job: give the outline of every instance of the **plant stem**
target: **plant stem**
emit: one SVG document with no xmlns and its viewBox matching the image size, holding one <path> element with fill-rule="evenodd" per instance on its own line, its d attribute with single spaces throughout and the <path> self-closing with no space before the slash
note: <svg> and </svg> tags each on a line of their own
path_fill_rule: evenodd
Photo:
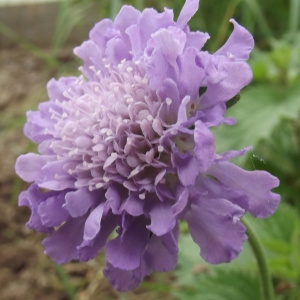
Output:
<svg viewBox="0 0 300 300">
<path fill-rule="evenodd" d="M 230 2 L 225 11 L 224 16 L 219 27 L 218 33 L 214 43 L 211 48 L 213 49 L 211 49 L 213 52 L 220 48 L 224 41 L 225 41 L 229 26 L 229 24 L 228 20 L 233 16 L 237 6 L 241 1 L 242 0 L 235 0 Z"/>
<path fill-rule="evenodd" d="M 262 299 L 267 300 L 273 300 L 274 298 L 274 292 L 271 275 L 269 269 L 266 256 L 264 252 L 260 241 L 255 231 L 251 226 L 249 221 L 245 218 L 244 217 L 242 221 L 245 226 L 246 226 L 247 230 L 248 239 L 252 250 L 256 258 L 260 275 L 261 283 Z"/>
<path fill-rule="evenodd" d="M 59 264 L 54 264 L 55 268 L 59 278 L 60 278 L 62 285 L 70 300 L 76 300 L 78 299 L 76 295 L 76 290 L 75 288 L 70 281 L 70 279 L 68 275 L 62 266 L 58 265 Z"/>
<path fill-rule="evenodd" d="M 298 0 L 290 0 L 290 6 L 289 21 L 290 19 L 289 25 L 289 29 L 290 33 L 296 33 L 298 29 L 299 23 L 299 19 L 300 1 Z"/>
<path fill-rule="evenodd" d="M 271 29 L 268 24 L 267 19 L 266 19 L 260 6 L 257 2 L 256 0 L 244 0 L 244 1 L 255 16 L 260 27 L 261 32 L 262 32 L 269 43 L 272 38 L 273 38 L 273 34 Z"/>
<path fill-rule="evenodd" d="M 110 18 L 113 19 L 115 18 L 119 11 L 121 6 L 121 0 L 112 0 L 110 6 Z"/>
</svg>

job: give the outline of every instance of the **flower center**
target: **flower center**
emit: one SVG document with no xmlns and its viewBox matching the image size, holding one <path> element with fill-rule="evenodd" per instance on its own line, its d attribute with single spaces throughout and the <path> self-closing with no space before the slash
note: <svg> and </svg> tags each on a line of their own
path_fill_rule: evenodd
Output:
<svg viewBox="0 0 300 300">
<path fill-rule="evenodd" d="M 163 131 L 163 127 L 157 115 L 161 103 L 156 94 L 150 90 L 147 79 L 140 63 L 124 60 L 117 66 L 107 64 L 101 72 L 91 65 L 90 69 L 95 74 L 95 81 L 87 81 L 81 75 L 68 90 L 63 93 L 66 99 L 65 101 L 56 101 L 57 109 L 51 109 L 52 118 L 55 122 L 56 135 L 50 146 L 59 159 L 65 162 L 64 169 L 76 179 L 75 184 L 77 188 L 86 186 L 91 190 L 106 186 L 111 180 L 121 183 L 129 189 L 135 191 L 143 189 L 149 191 L 153 190 L 153 185 L 158 183 L 161 178 L 160 172 L 166 165 L 163 158 L 165 150 L 163 146 L 159 144 L 159 138 Z"/>
</svg>

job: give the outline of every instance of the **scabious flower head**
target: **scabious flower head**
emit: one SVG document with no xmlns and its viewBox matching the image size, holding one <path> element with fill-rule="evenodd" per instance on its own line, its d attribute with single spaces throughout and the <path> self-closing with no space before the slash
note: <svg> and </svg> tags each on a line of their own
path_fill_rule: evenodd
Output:
<svg viewBox="0 0 300 300">
<path fill-rule="evenodd" d="M 250 33 L 233 20 L 234 29 L 226 44 L 213 54 L 201 50 L 209 37 L 206 33 L 190 31 L 187 23 L 198 8 L 199 0 L 187 0 L 176 23 L 173 18 L 173 11 L 168 9 L 160 13 L 151 8 L 140 12 L 130 6 L 124 6 L 114 20 L 105 19 L 94 26 L 90 33 L 89 39 L 74 51 L 85 63 L 80 69 L 82 75 L 51 80 L 48 84 L 49 101 L 40 104 L 37 112 L 28 111 L 24 134 L 38 145 L 39 154 L 30 153 L 20 156 L 16 163 L 17 174 L 24 180 L 32 183 L 28 190 L 21 193 L 18 204 L 28 206 L 31 210 L 31 217 L 27 224 L 29 228 L 48 234 L 43 243 L 46 253 L 56 262 L 60 264 L 75 260 L 86 261 L 95 257 L 102 249 L 106 249 L 107 266 L 103 273 L 117 290 L 123 291 L 134 288 L 152 271 L 171 271 L 177 264 L 179 220 L 186 220 L 193 239 L 200 247 L 202 257 L 208 262 L 213 264 L 231 261 L 240 253 L 246 234 L 240 219 L 247 211 L 256 217 L 269 217 L 276 209 L 280 198 L 270 190 L 278 185 L 278 180 L 264 171 L 247 172 L 228 161 L 232 158 L 245 153 L 248 149 L 216 154 L 214 136 L 209 128 L 224 124 L 234 125 L 234 119 L 224 117 L 227 102 L 251 81 L 252 73 L 246 61 L 253 47 L 253 39 Z"/>
</svg>

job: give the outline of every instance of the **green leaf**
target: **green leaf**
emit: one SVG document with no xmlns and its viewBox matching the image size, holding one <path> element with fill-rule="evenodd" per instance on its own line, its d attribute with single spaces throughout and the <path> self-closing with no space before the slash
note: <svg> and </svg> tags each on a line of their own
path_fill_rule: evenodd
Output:
<svg viewBox="0 0 300 300">
<path fill-rule="evenodd" d="M 256 144 L 260 140 L 269 136 L 275 127 L 283 117 L 296 118 L 298 117 L 300 109 L 300 87 L 298 84 L 287 89 L 280 86 L 272 86 L 258 85 L 256 86 L 250 87 L 241 94 L 241 99 L 237 105 L 230 109 L 227 115 L 233 117 L 237 120 L 237 124 L 231 127 L 225 126 L 220 126 L 214 129 L 217 145 L 217 150 L 222 152 L 232 149 L 237 149 Z"/>
<path fill-rule="evenodd" d="M 178 266 L 176 270 L 176 273 L 178 277 L 178 283 L 184 285 L 189 284 L 194 278 L 195 273 L 206 272 L 208 268 L 206 263 L 199 255 L 200 251 L 198 246 L 194 243 L 189 234 L 181 234 L 179 241 L 179 259 Z M 182 223 L 185 224 L 187 223 Z"/>
<path fill-rule="evenodd" d="M 256 263 L 247 240 L 244 244 L 244 248 L 240 254 L 239 257 L 227 264 L 211 265 L 205 262 L 199 255 L 200 249 L 192 240 L 189 234 L 181 234 L 179 241 L 179 261 L 177 269 L 175 271 L 175 280 L 171 289 L 176 297 L 183 300 L 188 299 L 212 300 L 259 299 L 259 290 L 257 281 L 258 277 Z M 300 277 L 300 259 L 299 255 L 300 243 L 300 220 L 298 212 L 292 207 L 284 203 L 281 203 L 277 212 L 267 219 L 258 219 L 248 216 L 264 247 L 264 251 L 266 251 L 269 265 L 273 276 L 281 280 L 290 282 L 290 284 L 295 285 Z M 244 284 L 248 283 L 255 295 L 248 291 Z M 244 296 L 241 291 L 247 291 Z"/>
<path fill-rule="evenodd" d="M 252 219 L 253 225 L 267 252 L 270 266 L 272 273 L 278 277 L 289 280 L 297 281 L 300 275 L 300 259 L 299 255 L 300 241 L 300 220 L 298 212 L 292 207 L 284 203 L 281 203 L 277 212 L 267 219 Z"/>
<path fill-rule="evenodd" d="M 184 300 L 186 299 L 221 300 L 259 299 L 259 292 L 257 280 L 254 276 L 253 270 L 255 270 L 253 256 L 246 241 L 244 249 L 238 258 L 227 264 L 211 265 L 205 262 L 199 255 L 200 250 L 197 244 L 195 244 L 189 234 L 181 234 L 179 241 L 179 259 L 178 266 L 175 271 L 176 278 L 174 287 L 171 289 L 176 298 Z"/>
<path fill-rule="evenodd" d="M 181 226 L 184 230 L 185 233 L 180 235 L 179 242 L 179 258 L 178 267 L 176 270 L 176 274 L 178 275 L 180 284 L 187 284 L 193 279 L 194 275 L 200 273 L 204 273 L 210 270 L 214 270 L 219 268 L 229 270 L 253 270 L 254 260 L 252 252 L 247 240 L 244 244 L 243 249 L 237 258 L 227 264 L 212 265 L 204 261 L 200 255 L 200 249 L 198 245 L 193 241 L 190 235 L 184 225 L 184 221 Z"/>
<path fill-rule="evenodd" d="M 273 52 L 269 52 L 258 50 L 260 49 L 255 48 L 252 53 L 249 63 L 253 72 L 253 82 L 275 83 L 279 81 L 280 79 L 280 71 L 276 65 L 272 58 Z M 288 67 L 287 65 L 286 68 Z"/>
<path fill-rule="evenodd" d="M 218 268 L 214 273 L 206 274 L 200 276 L 194 277 L 194 279 L 189 286 L 182 286 L 175 290 L 173 292 L 176 297 L 181 300 L 190 299 L 213 300 L 247 300 L 260 299 L 259 285 L 257 278 L 248 273 L 240 271 L 231 271 L 229 272 Z"/>
<path fill-rule="evenodd" d="M 281 203 L 277 211 L 270 217 L 266 219 L 253 219 L 253 225 L 262 240 L 263 241 L 267 241 L 270 245 L 270 240 L 276 240 L 286 244 L 290 245 L 294 238 L 294 234 L 299 232 L 300 226 L 300 219 L 298 214 L 296 210 L 290 206 L 284 203 Z"/>
<path fill-rule="evenodd" d="M 286 256 L 275 256 L 269 258 L 269 262 L 270 270 L 271 268 L 273 274 L 280 278 L 290 281 L 295 281 L 297 282 L 299 274 L 299 272 L 296 267 L 297 266 L 291 266 L 291 262 L 290 257 Z"/>
<path fill-rule="evenodd" d="M 244 167 L 247 169 L 263 169 L 275 175 L 280 179 L 280 185 L 276 190 L 281 196 L 283 201 L 293 204 L 294 208 L 300 213 L 300 203 L 299 199 L 300 191 L 300 178 L 299 174 L 300 164 L 300 119 L 294 120 L 283 119 L 275 128 L 270 137 L 259 142 L 255 147 L 254 154 L 249 156 Z"/>
<path fill-rule="evenodd" d="M 264 245 L 269 249 L 280 254 L 286 255 L 290 254 L 291 250 L 291 245 L 288 243 L 284 241 L 280 240 L 271 239 L 267 239 L 265 240 L 264 241 Z"/>
<path fill-rule="evenodd" d="M 59 265 L 55 264 L 54 264 L 56 271 L 63 287 L 70 300 L 77 300 L 76 290 L 72 283 L 71 284 L 70 278 L 63 267 Z"/>
</svg>

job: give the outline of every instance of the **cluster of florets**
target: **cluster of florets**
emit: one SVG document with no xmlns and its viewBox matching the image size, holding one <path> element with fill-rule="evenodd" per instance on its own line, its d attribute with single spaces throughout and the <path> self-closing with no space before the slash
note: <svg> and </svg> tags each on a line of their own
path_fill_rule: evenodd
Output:
<svg viewBox="0 0 300 300">
<path fill-rule="evenodd" d="M 232 19 L 234 29 L 226 44 L 213 54 L 201 50 L 209 37 L 206 33 L 190 31 L 187 23 L 198 8 L 199 0 L 187 0 L 176 23 L 173 19 L 173 11 L 166 9 L 161 13 L 149 8 L 141 12 L 130 6 L 124 6 L 113 22 L 107 19 L 101 21 L 90 31 L 90 38 L 74 51 L 84 62 L 81 76 L 51 80 L 48 85 L 49 101 L 40 104 L 38 111 L 28 113 L 24 131 L 27 137 L 39 145 L 39 154 L 28 153 L 19 157 L 16 164 L 17 173 L 24 180 L 32 183 L 28 190 L 21 193 L 18 204 L 28 206 L 33 214 L 27 224 L 29 228 L 48 234 L 43 243 L 46 253 L 56 262 L 60 264 L 75 260 L 86 261 L 92 259 L 105 247 L 107 264 L 104 274 L 114 287 L 122 291 L 134 288 L 152 271 L 168 271 L 176 267 L 178 250 L 179 220 L 186 220 L 192 238 L 200 247 L 202 257 L 209 263 L 229 262 L 238 255 L 246 238 L 245 228 L 239 220 L 247 211 L 256 217 L 268 217 L 276 210 L 280 197 L 270 191 L 278 185 L 278 180 L 266 172 L 260 171 L 248 172 L 227 161 L 233 157 L 244 154 L 248 149 L 216 154 L 214 136 L 210 128 L 224 124 L 234 125 L 234 119 L 224 117 L 227 102 L 252 80 L 252 72 L 246 61 L 254 45 L 252 35 Z"/>
</svg>

